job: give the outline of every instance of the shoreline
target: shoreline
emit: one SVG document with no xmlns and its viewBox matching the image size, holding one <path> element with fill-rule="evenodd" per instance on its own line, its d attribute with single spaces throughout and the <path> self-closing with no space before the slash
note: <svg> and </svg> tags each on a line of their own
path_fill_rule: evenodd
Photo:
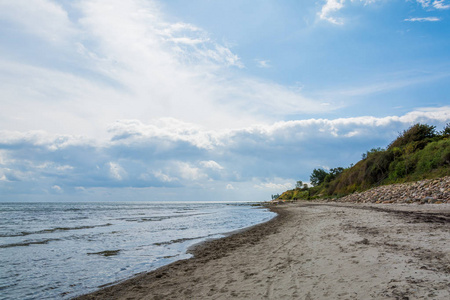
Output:
<svg viewBox="0 0 450 300">
<path fill-rule="evenodd" d="M 195 257 L 185 260 L 181 260 L 147 273 L 143 273 L 122 282 L 73 299 L 181 299 L 186 298 L 209 299 L 275 299 L 284 298 L 321 299 L 402 299 L 406 297 L 431 297 L 435 299 L 445 299 L 449 297 L 450 271 L 450 248 L 446 243 L 450 238 L 450 205 L 381 205 L 311 202 L 298 203 L 270 206 L 277 216 L 267 222 L 256 225 L 220 239 L 207 241 L 196 246 L 190 251 Z"/>
<path fill-rule="evenodd" d="M 289 215 L 288 211 L 278 206 L 268 205 L 269 210 L 278 214 L 268 221 L 245 228 L 230 232 L 225 233 L 223 238 L 207 240 L 194 245 L 188 249 L 187 253 L 194 256 L 187 259 L 179 260 L 151 271 L 139 273 L 130 278 L 107 284 L 100 287 L 101 289 L 90 293 L 70 298 L 74 300 L 101 299 L 122 299 L 122 293 L 125 300 L 127 296 L 120 290 L 136 285 L 145 280 L 157 280 L 166 276 L 168 272 L 184 268 L 190 269 L 192 265 L 196 265 L 225 256 L 240 246 L 249 243 L 255 243 L 266 235 L 274 234 L 279 227 L 285 222 L 285 218 Z"/>
</svg>

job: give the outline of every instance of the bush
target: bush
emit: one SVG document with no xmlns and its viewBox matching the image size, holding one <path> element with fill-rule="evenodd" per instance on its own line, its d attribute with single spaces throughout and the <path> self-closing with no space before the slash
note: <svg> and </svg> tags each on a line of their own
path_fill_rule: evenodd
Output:
<svg viewBox="0 0 450 300">
<path fill-rule="evenodd" d="M 293 199 L 300 199 L 307 200 L 309 196 L 309 192 L 306 190 L 295 190 L 293 194 L 292 200 Z"/>
<path fill-rule="evenodd" d="M 432 138 L 436 136 L 435 126 L 424 124 L 417 123 L 401 133 L 398 138 L 391 143 L 388 147 L 388 151 L 396 147 L 401 147 L 406 145 L 412 142 L 424 141 L 424 140 Z"/>
<path fill-rule="evenodd" d="M 416 154 L 417 163 L 417 167 L 416 172 L 420 174 L 427 173 L 436 168 L 444 165 L 449 163 L 450 157 L 450 140 L 440 140 L 442 141 L 434 142 L 429 144 L 422 150 Z"/>
<path fill-rule="evenodd" d="M 364 186 L 369 186 L 380 182 L 388 177 L 389 173 L 389 166 L 394 159 L 394 155 L 392 151 L 383 151 L 372 154 L 368 157 L 367 161 L 367 165 L 364 176 L 364 181 L 363 179 Z"/>
</svg>

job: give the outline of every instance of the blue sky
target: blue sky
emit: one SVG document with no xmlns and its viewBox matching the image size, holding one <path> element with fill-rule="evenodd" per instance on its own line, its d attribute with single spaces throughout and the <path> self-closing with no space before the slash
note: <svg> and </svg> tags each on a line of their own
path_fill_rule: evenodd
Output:
<svg viewBox="0 0 450 300">
<path fill-rule="evenodd" d="M 143 200 L 262 201 L 293 186 L 298 179 L 307 182 L 313 168 L 346 167 L 358 161 L 366 150 L 376 147 L 384 147 L 403 130 L 418 122 L 436 125 L 439 130 L 450 121 L 450 1 L 426 0 L 227 1 L 77 0 L 1 0 L 0 6 L 0 201 L 46 201 Z"/>
</svg>

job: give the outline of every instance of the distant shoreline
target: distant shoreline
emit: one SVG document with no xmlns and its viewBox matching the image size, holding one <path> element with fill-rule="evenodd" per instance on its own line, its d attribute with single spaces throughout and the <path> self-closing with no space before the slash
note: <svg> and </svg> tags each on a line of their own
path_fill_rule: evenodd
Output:
<svg viewBox="0 0 450 300">
<path fill-rule="evenodd" d="M 450 204 L 437 205 L 351 204 L 334 204 L 299 202 L 294 204 L 275 205 L 270 208 L 279 215 L 267 222 L 224 238 L 203 243 L 193 250 L 194 258 L 175 262 L 148 273 L 144 273 L 123 282 L 74 299 L 181 299 L 185 298 L 198 299 L 276 299 L 282 297 L 309 299 L 370 299 L 408 297 L 431 297 L 435 299 L 447 299 L 450 295 L 447 284 L 450 280 L 450 258 L 446 241 L 450 240 Z"/>
</svg>

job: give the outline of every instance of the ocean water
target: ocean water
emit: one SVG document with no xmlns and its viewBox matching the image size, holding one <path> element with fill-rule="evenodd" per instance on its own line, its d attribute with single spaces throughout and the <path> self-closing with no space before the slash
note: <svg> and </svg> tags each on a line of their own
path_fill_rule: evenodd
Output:
<svg viewBox="0 0 450 300">
<path fill-rule="evenodd" d="M 267 221 L 276 215 L 266 209 L 256 208 L 246 204 L 204 203 L 26 203 L 0 203 L 0 299 L 67 299 L 95 290 L 104 285 L 128 278 L 137 273 L 152 270 L 174 261 L 191 257 L 186 252 L 189 247 L 207 239 L 223 237 L 225 233 Z"/>
</svg>

